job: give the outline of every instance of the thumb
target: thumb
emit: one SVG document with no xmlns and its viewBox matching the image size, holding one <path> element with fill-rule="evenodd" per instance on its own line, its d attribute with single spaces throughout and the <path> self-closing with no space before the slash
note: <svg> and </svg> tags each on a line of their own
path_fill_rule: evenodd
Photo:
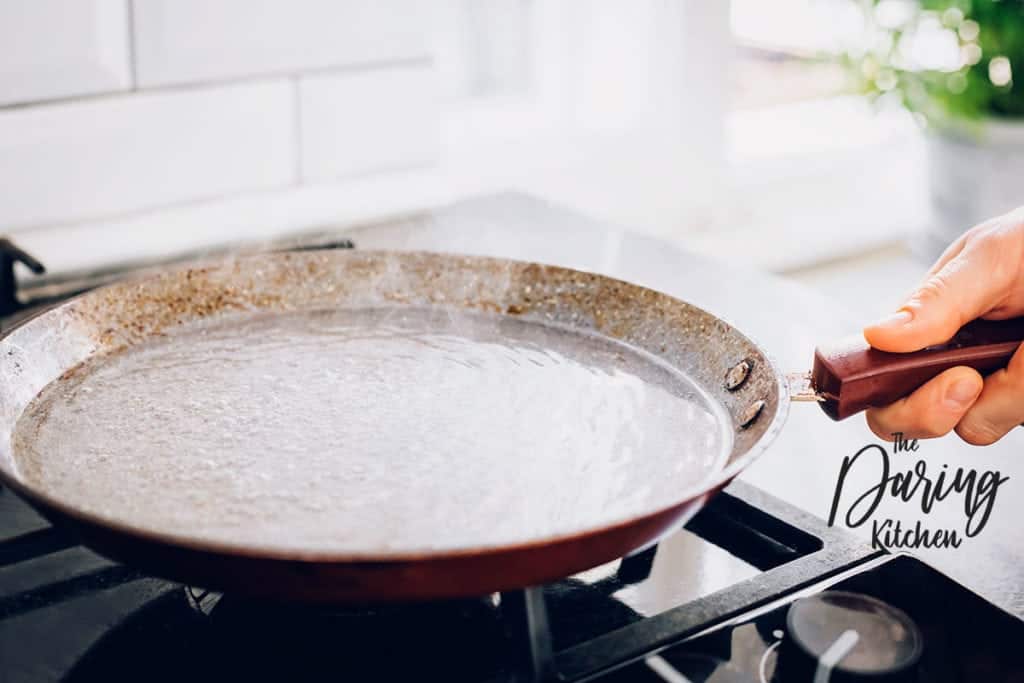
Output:
<svg viewBox="0 0 1024 683">
<path fill-rule="evenodd" d="M 864 329 L 864 337 L 872 347 L 891 352 L 910 352 L 947 341 L 965 324 L 991 310 L 1002 296 L 1002 283 L 989 276 L 989 259 L 977 250 L 970 250 L 974 253 L 962 252 L 931 275 L 898 310 Z"/>
</svg>

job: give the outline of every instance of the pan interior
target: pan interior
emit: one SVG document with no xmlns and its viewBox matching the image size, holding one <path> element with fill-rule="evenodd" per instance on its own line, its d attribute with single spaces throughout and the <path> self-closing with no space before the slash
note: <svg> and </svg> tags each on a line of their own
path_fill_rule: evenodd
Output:
<svg viewBox="0 0 1024 683">
<path fill-rule="evenodd" d="M 189 323 L 118 352 L 98 356 L 43 389 L 18 419 L 12 439 L 15 462 L 24 481 L 77 508 L 142 529 L 231 546 L 366 555 L 481 548 L 559 536 L 627 519 L 676 502 L 722 469 L 733 444 L 729 415 L 694 381 L 649 353 L 594 333 L 512 316 L 444 307 L 397 305 L 298 312 L 262 312 Z"/>
</svg>

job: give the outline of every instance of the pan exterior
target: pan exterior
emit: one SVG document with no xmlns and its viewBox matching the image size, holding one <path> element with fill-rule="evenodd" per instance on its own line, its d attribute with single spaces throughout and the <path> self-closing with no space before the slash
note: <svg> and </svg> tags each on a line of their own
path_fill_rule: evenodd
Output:
<svg viewBox="0 0 1024 683">
<path fill-rule="evenodd" d="M 53 523 L 74 531 L 86 546 L 106 556 L 158 576 L 190 585 L 269 601 L 316 605 L 408 602 L 476 596 L 550 582 L 628 554 L 649 545 L 682 526 L 700 510 L 717 489 L 658 512 L 621 524 L 556 540 L 474 551 L 370 560 L 279 558 L 265 556 L 259 552 L 224 552 L 183 541 L 167 541 L 153 535 L 133 533 L 34 501 L 35 507 Z"/>
<path fill-rule="evenodd" d="M 32 319 L 0 340 L 0 479 L 55 522 L 76 529 L 85 544 L 113 558 L 166 577 L 204 587 L 301 602 L 368 602 L 466 596 L 543 583 L 620 557 L 653 542 L 677 528 L 762 451 L 781 428 L 788 402 L 780 372 L 757 346 L 727 323 L 704 311 L 667 295 L 603 276 L 558 267 L 488 258 L 417 252 L 331 251 L 251 255 L 159 271 L 90 292 Z M 471 548 L 431 553 L 387 552 L 359 555 L 222 544 L 134 527 L 129 520 L 108 520 L 71 507 L 29 484 L 20 476 L 11 449 L 11 433 L 24 408 L 48 383 L 72 373 L 85 360 L 139 343 L 200 318 L 244 316 L 255 311 L 279 312 L 406 305 L 464 308 L 564 325 L 614 338 L 651 353 L 689 376 L 725 408 L 732 421 L 735 439 L 724 470 L 702 487 L 680 491 L 678 501 L 635 517 L 554 538 L 540 538 L 512 546 Z M 739 386 L 730 371 L 743 360 L 751 366 Z"/>
</svg>

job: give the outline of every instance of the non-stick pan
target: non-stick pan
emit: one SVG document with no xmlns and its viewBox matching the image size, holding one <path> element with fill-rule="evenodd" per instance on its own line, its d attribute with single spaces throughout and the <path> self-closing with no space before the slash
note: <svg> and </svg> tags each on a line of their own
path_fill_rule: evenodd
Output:
<svg viewBox="0 0 1024 683">
<path fill-rule="evenodd" d="M 343 252 L 334 250 L 251 255 L 157 271 L 86 293 L 21 324 L 0 341 L 0 479 L 52 521 L 76 532 L 84 544 L 112 558 L 187 584 L 281 600 L 322 603 L 412 600 L 478 595 L 554 580 L 635 552 L 680 526 L 767 448 L 783 425 L 791 394 L 818 401 L 835 418 L 903 395 L 947 367 L 964 363 L 990 370 L 1006 362 L 1019 340 L 1019 328 L 1003 323 L 983 332 L 1003 335 L 1002 343 L 985 346 L 976 335 L 967 343 L 905 356 L 867 350 L 863 344 L 819 351 L 813 375 L 785 376 L 753 341 L 714 315 L 665 294 L 591 273 L 518 261 L 417 252 Z M 170 533 L 78 506 L 30 482 L 20 470 L 11 443 L 16 421 L 44 388 L 98 357 L 123 351 L 195 322 L 299 311 L 377 309 L 383 307 L 470 311 L 563 327 L 625 343 L 689 378 L 713 401 L 732 442 L 721 470 L 695 487 L 681 487 L 677 496 L 622 519 L 599 518 L 563 534 L 529 538 L 512 543 L 441 549 L 365 548 L 347 552 L 259 543 L 237 544 L 211 541 L 200 534 Z M 517 492 L 528 502 L 536 491 Z M 345 515 L 343 505 L 331 514 Z"/>
</svg>

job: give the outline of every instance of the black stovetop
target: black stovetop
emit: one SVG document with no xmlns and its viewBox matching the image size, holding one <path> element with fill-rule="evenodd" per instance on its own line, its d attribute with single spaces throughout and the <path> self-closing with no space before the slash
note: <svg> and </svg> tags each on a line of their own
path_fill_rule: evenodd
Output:
<svg viewBox="0 0 1024 683">
<path fill-rule="evenodd" d="M 566 680 L 734 682 L 814 680 L 812 675 L 775 676 L 781 642 L 789 637 L 786 615 L 792 601 L 838 589 L 873 596 L 906 612 L 921 631 L 924 645 L 917 678 L 891 679 L 935 682 L 1024 681 L 1024 624 L 913 558 L 882 554 L 749 486 L 735 483 L 685 528 L 642 553 L 530 591 L 435 603 L 314 609 L 254 602 L 150 577 L 97 556 L 37 516 L 9 491 L 0 489 L 0 681 L 65 681 L 278 679 L 395 680 L 418 678 L 458 681 Z M 717 588 L 716 576 L 744 579 Z"/>
<path fill-rule="evenodd" d="M 865 680 L 842 670 L 879 667 L 894 647 L 915 643 L 914 664 L 901 675 L 865 679 L 949 682 L 1024 681 L 1024 624 L 910 556 L 889 556 L 750 486 L 736 482 L 684 528 L 643 552 L 541 587 L 466 600 L 420 604 L 312 609 L 250 601 L 156 578 L 98 556 L 38 516 L 10 491 L 0 487 L 0 682 L 79 680 L 406 680 L 495 681 L 531 679 L 734 683 Z M 831 601 L 852 599 L 837 590 L 874 597 L 885 605 L 860 598 L 868 611 L 820 612 Z M 822 651 L 810 658 L 807 643 L 822 635 Z M 851 626 L 838 624 L 850 614 L 869 621 Z M 787 616 L 809 611 L 814 618 L 787 623 Z M 830 658 L 838 661 L 833 669 L 821 668 Z"/>
<path fill-rule="evenodd" d="M 18 681 L 196 677 L 213 679 L 225 675 L 306 677 L 325 671 L 375 676 L 378 680 L 434 671 L 451 680 L 487 680 L 527 670 L 530 646 L 524 602 L 537 597 L 537 591 L 442 603 L 319 610 L 255 603 L 149 577 L 95 555 L 38 516 L 9 490 L 0 490 L 0 680 Z M 749 487 L 737 484 L 683 530 L 640 554 L 543 587 L 540 592 L 546 611 L 550 635 L 551 667 L 567 678 L 576 678 L 618 664 L 826 575 L 877 555 L 857 542 Z"/>
</svg>

